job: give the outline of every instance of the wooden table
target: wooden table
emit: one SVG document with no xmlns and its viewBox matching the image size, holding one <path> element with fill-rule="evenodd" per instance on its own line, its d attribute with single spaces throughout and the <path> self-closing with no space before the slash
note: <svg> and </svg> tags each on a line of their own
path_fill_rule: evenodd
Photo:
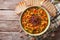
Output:
<svg viewBox="0 0 60 40">
<path fill-rule="evenodd" d="M 23 39 L 19 37 L 23 35 L 23 36 L 25 35 L 23 34 L 24 32 L 23 33 L 19 33 L 20 28 L 21 30 L 19 23 L 19 16 L 17 15 L 16 14 L 14 10 L 15 7 L 18 3 L 19 2 L 22 0 L 0 0 L 0 40 L 23 40 Z M 26 38 L 25 36 L 24 38 Z"/>
<path fill-rule="evenodd" d="M 18 4 L 18 2 L 20 2 L 21 0 L 0 0 L 0 40 L 25 40 L 28 37 L 24 36 L 26 34 L 23 32 L 21 33 L 19 31 L 21 29 L 19 24 L 19 16 L 18 15 L 17 16 L 14 10 L 15 7 Z M 60 37 L 60 34 L 59 34 L 60 32 L 55 33 L 59 35 L 57 35 L 54 37 L 55 40 L 60 40 L 59 36 Z M 24 38 L 20 38 L 21 36 L 24 36 Z M 56 38 L 56 39 L 55 38 Z M 57 38 L 58 38 L 58 39 Z"/>
</svg>

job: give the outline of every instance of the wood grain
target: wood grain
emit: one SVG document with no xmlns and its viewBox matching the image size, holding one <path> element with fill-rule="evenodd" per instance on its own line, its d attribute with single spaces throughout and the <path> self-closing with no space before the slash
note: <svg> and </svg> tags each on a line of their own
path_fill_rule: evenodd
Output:
<svg viewBox="0 0 60 40">
<path fill-rule="evenodd" d="M 17 32 L 21 29 L 19 23 L 19 21 L 0 21 L 0 32 Z"/>
<path fill-rule="evenodd" d="M 19 17 L 20 16 L 16 15 L 15 11 L 9 10 L 0 10 L 0 32 L 15 32 L 19 31 L 20 26 L 19 23 Z"/>
<path fill-rule="evenodd" d="M 14 9 L 18 2 L 22 1 L 20 0 L 0 0 L 0 9 Z"/>
<path fill-rule="evenodd" d="M 25 36 L 23 36 L 25 34 L 22 33 L 23 35 L 20 35 L 22 34 L 18 32 L 0 32 L 0 40 L 26 40 L 27 37 Z M 20 38 L 20 36 L 22 36 L 25 38 Z"/>
<path fill-rule="evenodd" d="M 0 10 L 0 20 L 19 20 L 19 16 L 17 15 L 15 11 L 7 10 Z"/>
</svg>

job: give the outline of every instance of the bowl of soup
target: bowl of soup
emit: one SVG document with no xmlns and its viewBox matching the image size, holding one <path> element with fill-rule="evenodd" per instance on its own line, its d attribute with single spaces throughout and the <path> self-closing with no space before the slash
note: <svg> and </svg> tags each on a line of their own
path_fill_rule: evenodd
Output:
<svg viewBox="0 0 60 40">
<path fill-rule="evenodd" d="M 38 36 L 43 34 L 48 30 L 50 23 L 50 17 L 48 12 L 45 8 L 38 6 L 31 6 L 33 7 L 28 7 L 28 8 L 24 10 L 20 17 L 20 21 L 19 19 L 20 23 L 21 28 L 26 32 L 24 33 L 26 33 L 32 36 Z"/>
</svg>

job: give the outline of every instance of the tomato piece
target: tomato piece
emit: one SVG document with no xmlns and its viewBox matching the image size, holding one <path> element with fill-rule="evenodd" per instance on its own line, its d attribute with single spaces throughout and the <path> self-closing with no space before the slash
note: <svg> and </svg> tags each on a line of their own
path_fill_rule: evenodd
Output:
<svg viewBox="0 0 60 40">
<path fill-rule="evenodd" d="M 38 12 L 35 8 L 33 12 L 36 14 Z"/>
</svg>

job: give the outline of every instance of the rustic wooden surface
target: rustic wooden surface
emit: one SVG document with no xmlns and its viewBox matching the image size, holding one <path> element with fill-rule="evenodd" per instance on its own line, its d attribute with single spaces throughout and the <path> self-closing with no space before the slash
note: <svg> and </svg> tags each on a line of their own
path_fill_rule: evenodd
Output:
<svg viewBox="0 0 60 40">
<path fill-rule="evenodd" d="M 23 33 L 20 33 L 19 30 L 21 29 L 19 23 L 19 16 L 17 15 L 16 14 L 14 10 L 15 7 L 18 3 L 19 2 L 22 0 L 0 0 L 0 40 L 26 40 L 27 37 L 23 35 L 25 35 L 24 31 Z M 22 36 L 24 36 L 24 38 L 19 38 Z M 59 40 L 60 40 L 60 39 L 57 39 L 57 36 L 56 39 L 57 40 Z M 57 35 L 59 33 L 58 31 Z M 60 34 L 58 35 L 59 37 L 60 35 Z M 6 10 L 3 10 L 4 9 Z M 55 38 L 54 37 L 54 39 L 55 39 Z"/>
<path fill-rule="evenodd" d="M 25 39 L 20 38 L 20 36 L 24 36 L 24 37 L 26 40 L 27 37 L 23 35 L 25 35 L 24 31 L 23 33 L 21 33 L 18 31 L 21 29 L 19 23 L 19 16 L 17 15 L 16 14 L 14 10 L 16 6 L 18 3 L 19 2 L 22 0 L 0 0 L 0 40 L 23 40 Z"/>
</svg>

